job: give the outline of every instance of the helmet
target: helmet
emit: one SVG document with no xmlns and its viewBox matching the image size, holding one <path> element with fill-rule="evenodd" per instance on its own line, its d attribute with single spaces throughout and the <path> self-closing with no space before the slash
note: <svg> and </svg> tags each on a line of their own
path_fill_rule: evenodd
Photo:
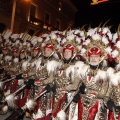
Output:
<svg viewBox="0 0 120 120">
<path fill-rule="evenodd" d="M 51 44 L 47 44 L 43 47 L 46 48 L 50 48 L 52 51 L 54 48 Z"/>
<path fill-rule="evenodd" d="M 75 50 L 73 49 L 75 49 L 73 45 L 70 44 L 66 45 L 63 49 L 63 51 L 68 50 L 66 49 L 73 51 Z"/>
<path fill-rule="evenodd" d="M 97 47 L 93 47 L 89 49 L 91 50 L 88 51 L 88 56 L 95 55 L 100 55 L 101 57 L 102 53 L 101 50 Z"/>
</svg>

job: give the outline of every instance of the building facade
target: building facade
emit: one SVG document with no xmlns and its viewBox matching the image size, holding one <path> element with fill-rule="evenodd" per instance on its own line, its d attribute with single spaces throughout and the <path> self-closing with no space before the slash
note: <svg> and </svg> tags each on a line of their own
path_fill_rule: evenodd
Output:
<svg viewBox="0 0 120 120">
<path fill-rule="evenodd" d="M 74 23 L 74 21 L 76 9 L 71 3 L 70 0 L 0 0 L 0 25 L 1 27 L 2 25 L 1 30 L 3 26 L 6 26 L 7 28 L 11 28 L 11 20 L 13 13 L 12 9 L 15 9 L 13 32 L 15 33 L 24 32 L 25 30 L 29 30 L 29 32 L 31 35 L 37 33 L 38 31 L 40 32 L 52 30 L 59 30 L 63 31 L 64 30 L 69 26 L 73 27 L 72 26 Z M 15 1 L 16 9 L 15 6 L 13 4 Z"/>
</svg>

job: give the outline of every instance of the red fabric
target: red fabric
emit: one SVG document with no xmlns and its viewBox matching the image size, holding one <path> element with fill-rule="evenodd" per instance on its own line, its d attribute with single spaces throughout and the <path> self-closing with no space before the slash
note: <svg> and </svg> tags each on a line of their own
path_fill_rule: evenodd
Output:
<svg viewBox="0 0 120 120">
<path fill-rule="evenodd" d="M 87 80 L 90 81 L 92 77 L 93 76 L 87 76 Z"/>
<path fill-rule="evenodd" d="M 33 49 L 35 50 L 40 50 L 40 46 L 39 48 L 38 46 Z"/>
<path fill-rule="evenodd" d="M 10 86 L 10 82 L 8 83 L 6 83 L 4 87 L 4 91 L 7 92 L 7 90 L 8 90 Z"/>
<path fill-rule="evenodd" d="M 112 111 L 109 111 L 108 116 L 108 120 L 114 120 L 114 116 Z M 118 120 L 120 120 L 120 114 L 118 117 Z"/>
<path fill-rule="evenodd" d="M 60 100 L 58 103 L 56 112 L 52 113 L 53 117 L 55 118 L 57 114 L 61 109 L 61 106 L 63 102 L 66 98 L 66 96 L 67 98 L 66 93 Z"/>
<path fill-rule="evenodd" d="M 95 117 L 98 110 L 98 101 L 96 101 L 95 105 L 92 107 L 90 109 L 88 113 L 88 116 L 86 120 L 94 120 Z M 78 102 L 78 120 L 82 120 L 82 115 L 84 111 L 83 110 L 83 103 L 81 102 L 81 98 Z M 86 105 L 86 107 L 87 107 L 87 106 Z"/>
<path fill-rule="evenodd" d="M 97 112 L 98 112 L 98 102 L 97 100 L 95 104 L 89 111 L 89 112 L 87 120 L 94 120 L 95 117 Z"/>
<path fill-rule="evenodd" d="M 114 117 L 112 111 L 109 111 L 108 116 L 108 120 L 114 120 Z"/>
<path fill-rule="evenodd" d="M 11 93 L 14 93 L 16 91 L 18 83 L 18 80 L 15 80 L 12 87 Z"/>
<path fill-rule="evenodd" d="M 102 55 L 102 54 L 99 48 L 95 47 L 91 48 L 88 52 L 88 56 L 95 55 Z"/>
<path fill-rule="evenodd" d="M 51 113 L 50 112 L 47 116 L 46 115 L 44 120 L 51 120 Z"/>
<path fill-rule="evenodd" d="M 82 116 L 83 110 L 81 99 L 78 101 L 78 120 L 82 120 Z"/>
<path fill-rule="evenodd" d="M 63 50 L 64 50 L 64 51 L 68 49 L 68 50 L 72 50 L 73 51 L 74 50 L 74 46 L 70 44 L 66 45 L 68 46 L 65 46 Z"/>
<path fill-rule="evenodd" d="M 17 53 L 19 51 L 17 49 L 13 49 L 13 52 Z"/>
<path fill-rule="evenodd" d="M 7 47 L 3 47 L 3 50 L 7 50 Z"/>
<path fill-rule="evenodd" d="M 25 97 L 21 99 L 20 100 L 20 107 L 23 107 L 27 101 L 27 99 L 29 92 L 30 89 L 25 89 Z"/>
<path fill-rule="evenodd" d="M 24 53 L 25 51 L 23 48 L 20 52 L 20 53 Z"/>
<path fill-rule="evenodd" d="M 44 48 L 51 48 L 49 49 L 53 50 L 53 46 L 51 44 L 47 44 Z"/>
<path fill-rule="evenodd" d="M 34 110 L 36 111 L 34 112 L 37 112 L 39 108 L 39 98 L 36 102 L 36 105 Z M 38 97 L 44 90 L 44 88 L 42 88 L 42 90 L 38 93 Z"/>
</svg>

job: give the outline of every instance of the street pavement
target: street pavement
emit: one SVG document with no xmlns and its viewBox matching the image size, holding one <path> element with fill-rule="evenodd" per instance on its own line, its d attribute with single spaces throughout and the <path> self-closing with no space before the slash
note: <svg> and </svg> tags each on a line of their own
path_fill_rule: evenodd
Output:
<svg viewBox="0 0 120 120">
<path fill-rule="evenodd" d="M 0 120 L 4 120 L 13 113 L 9 111 L 8 110 L 7 114 L 4 115 L 0 115 Z M 22 120 L 30 120 L 30 118 L 23 117 L 25 118 Z"/>
</svg>

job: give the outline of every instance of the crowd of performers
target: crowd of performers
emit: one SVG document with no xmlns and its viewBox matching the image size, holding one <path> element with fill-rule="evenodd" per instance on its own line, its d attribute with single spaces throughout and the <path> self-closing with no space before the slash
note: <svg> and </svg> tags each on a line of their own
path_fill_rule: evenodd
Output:
<svg viewBox="0 0 120 120">
<path fill-rule="evenodd" d="M 31 36 L 27 34 L 27 32 L 19 34 L 14 34 L 8 29 L 4 30 L 0 35 L 0 114 L 3 115 L 7 114 L 8 111 L 12 111 L 12 114 L 4 120 L 22 120 L 24 116 L 28 117 L 32 120 L 95 120 L 120 120 L 120 64 L 120 26 L 118 26 L 118 30 L 114 33 L 112 33 L 109 26 L 103 25 L 93 28 L 89 28 L 86 30 L 83 28 L 66 30 L 64 31 L 52 31 L 48 33 L 44 33 L 39 36 Z"/>
</svg>

